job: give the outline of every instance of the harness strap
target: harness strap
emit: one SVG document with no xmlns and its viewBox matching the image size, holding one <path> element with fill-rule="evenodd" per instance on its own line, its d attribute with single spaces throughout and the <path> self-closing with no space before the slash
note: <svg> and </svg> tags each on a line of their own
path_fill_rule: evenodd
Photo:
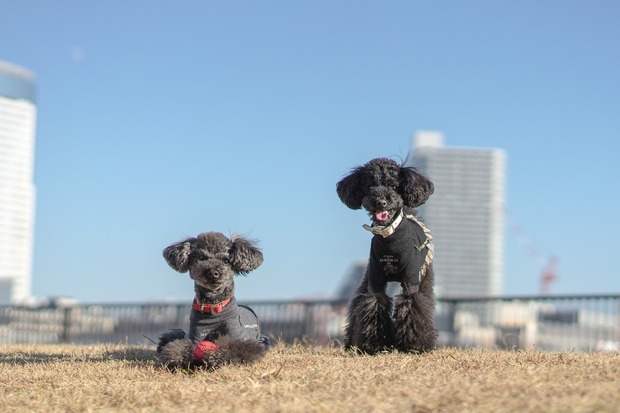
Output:
<svg viewBox="0 0 620 413">
<path fill-rule="evenodd" d="M 429 249 L 428 250 L 425 259 L 425 261 L 421 268 L 419 272 L 419 280 L 421 280 L 426 274 L 428 268 L 432 264 L 434 253 L 434 246 L 432 242 L 433 237 L 432 236 L 429 229 L 420 221 L 413 215 L 405 214 L 405 216 L 407 219 L 416 223 L 422 228 L 425 234 L 426 239 L 420 246 L 416 248 L 420 251 L 425 248 Z"/>
</svg>

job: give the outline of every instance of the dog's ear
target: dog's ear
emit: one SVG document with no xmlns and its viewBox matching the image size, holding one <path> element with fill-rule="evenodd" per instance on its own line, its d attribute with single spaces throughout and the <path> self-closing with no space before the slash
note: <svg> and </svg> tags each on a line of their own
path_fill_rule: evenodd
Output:
<svg viewBox="0 0 620 413">
<path fill-rule="evenodd" d="M 236 273 L 244 275 L 257 268 L 263 263 L 263 255 L 260 249 L 254 245 L 255 244 L 241 236 L 232 236 L 232 244 L 229 250 L 229 261 L 232 268 Z"/>
<path fill-rule="evenodd" d="M 432 181 L 418 171 L 413 167 L 401 167 L 400 174 L 401 187 L 400 192 L 405 205 L 410 207 L 415 208 L 425 203 L 435 190 Z"/>
<path fill-rule="evenodd" d="M 170 267 L 181 273 L 188 271 L 189 267 L 189 257 L 196 240 L 195 238 L 190 238 L 173 244 L 167 247 L 163 251 L 163 256 Z"/>
<path fill-rule="evenodd" d="M 337 193 L 342 202 L 348 207 L 352 209 L 359 209 L 362 207 L 362 203 L 365 193 L 363 192 L 362 179 L 364 168 L 362 165 L 350 171 L 352 172 L 337 183 Z"/>
</svg>

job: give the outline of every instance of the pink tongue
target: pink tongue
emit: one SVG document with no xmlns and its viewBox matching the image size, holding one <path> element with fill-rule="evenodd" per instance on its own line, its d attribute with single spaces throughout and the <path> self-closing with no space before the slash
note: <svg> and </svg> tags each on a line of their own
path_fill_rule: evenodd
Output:
<svg viewBox="0 0 620 413">
<path fill-rule="evenodd" d="M 379 211 L 381 212 L 376 212 L 375 215 L 376 219 L 380 221 L 384 221 L 388 219 L 389 215 L 389 211 Z"/>
</svg>

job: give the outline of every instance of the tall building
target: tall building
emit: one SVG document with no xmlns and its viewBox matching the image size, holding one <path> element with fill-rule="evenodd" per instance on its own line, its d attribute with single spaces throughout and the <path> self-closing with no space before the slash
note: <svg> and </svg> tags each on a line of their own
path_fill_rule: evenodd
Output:
<svg viewBox="0 0 620 413">
<path fill-rule="evenodd" d="M 438 132 L 417 132 L 413 138 L 413 148 L 406 160 L 407 165 L 413 165 L 428 176 L 434 183 L 435 191 L 426 204 L 418 208 L 418 214 L 432 232 L 435 247 L 434 266 L 436 277 L 437 297 L 498 295 L 502 293 L 504 209 L 506 156 L 504 151 L 499 149 L 465 148 L 447 147 L 443 145 L 443 135 Z"/>
<path fill-rule="evenodd" d="M 31 295 L 31 275 L 35 199 L 34 174 L 34 153 L 36 116 L 35 87 L 32 73 L 22 68 L 0 60 L 0 303 L 18 303 L 28 299 Z"/>
</svg>

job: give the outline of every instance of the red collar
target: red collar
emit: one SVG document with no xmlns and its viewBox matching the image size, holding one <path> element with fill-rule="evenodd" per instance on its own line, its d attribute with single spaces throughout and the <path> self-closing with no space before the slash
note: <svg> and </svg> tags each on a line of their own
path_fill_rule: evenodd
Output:
<svg viewBox="0 0 620 413">
<path fill-rule="evenodd" d="M 224 308 L 231 300 L 231 297 L 219 303 L 211 304 L 203 304 L 199 302 L 197 298 L 194 299 L 192 306 L 193 309 L 199 312 L 204 313 L 216 314 L 222 312 Z"/>
</svg>

